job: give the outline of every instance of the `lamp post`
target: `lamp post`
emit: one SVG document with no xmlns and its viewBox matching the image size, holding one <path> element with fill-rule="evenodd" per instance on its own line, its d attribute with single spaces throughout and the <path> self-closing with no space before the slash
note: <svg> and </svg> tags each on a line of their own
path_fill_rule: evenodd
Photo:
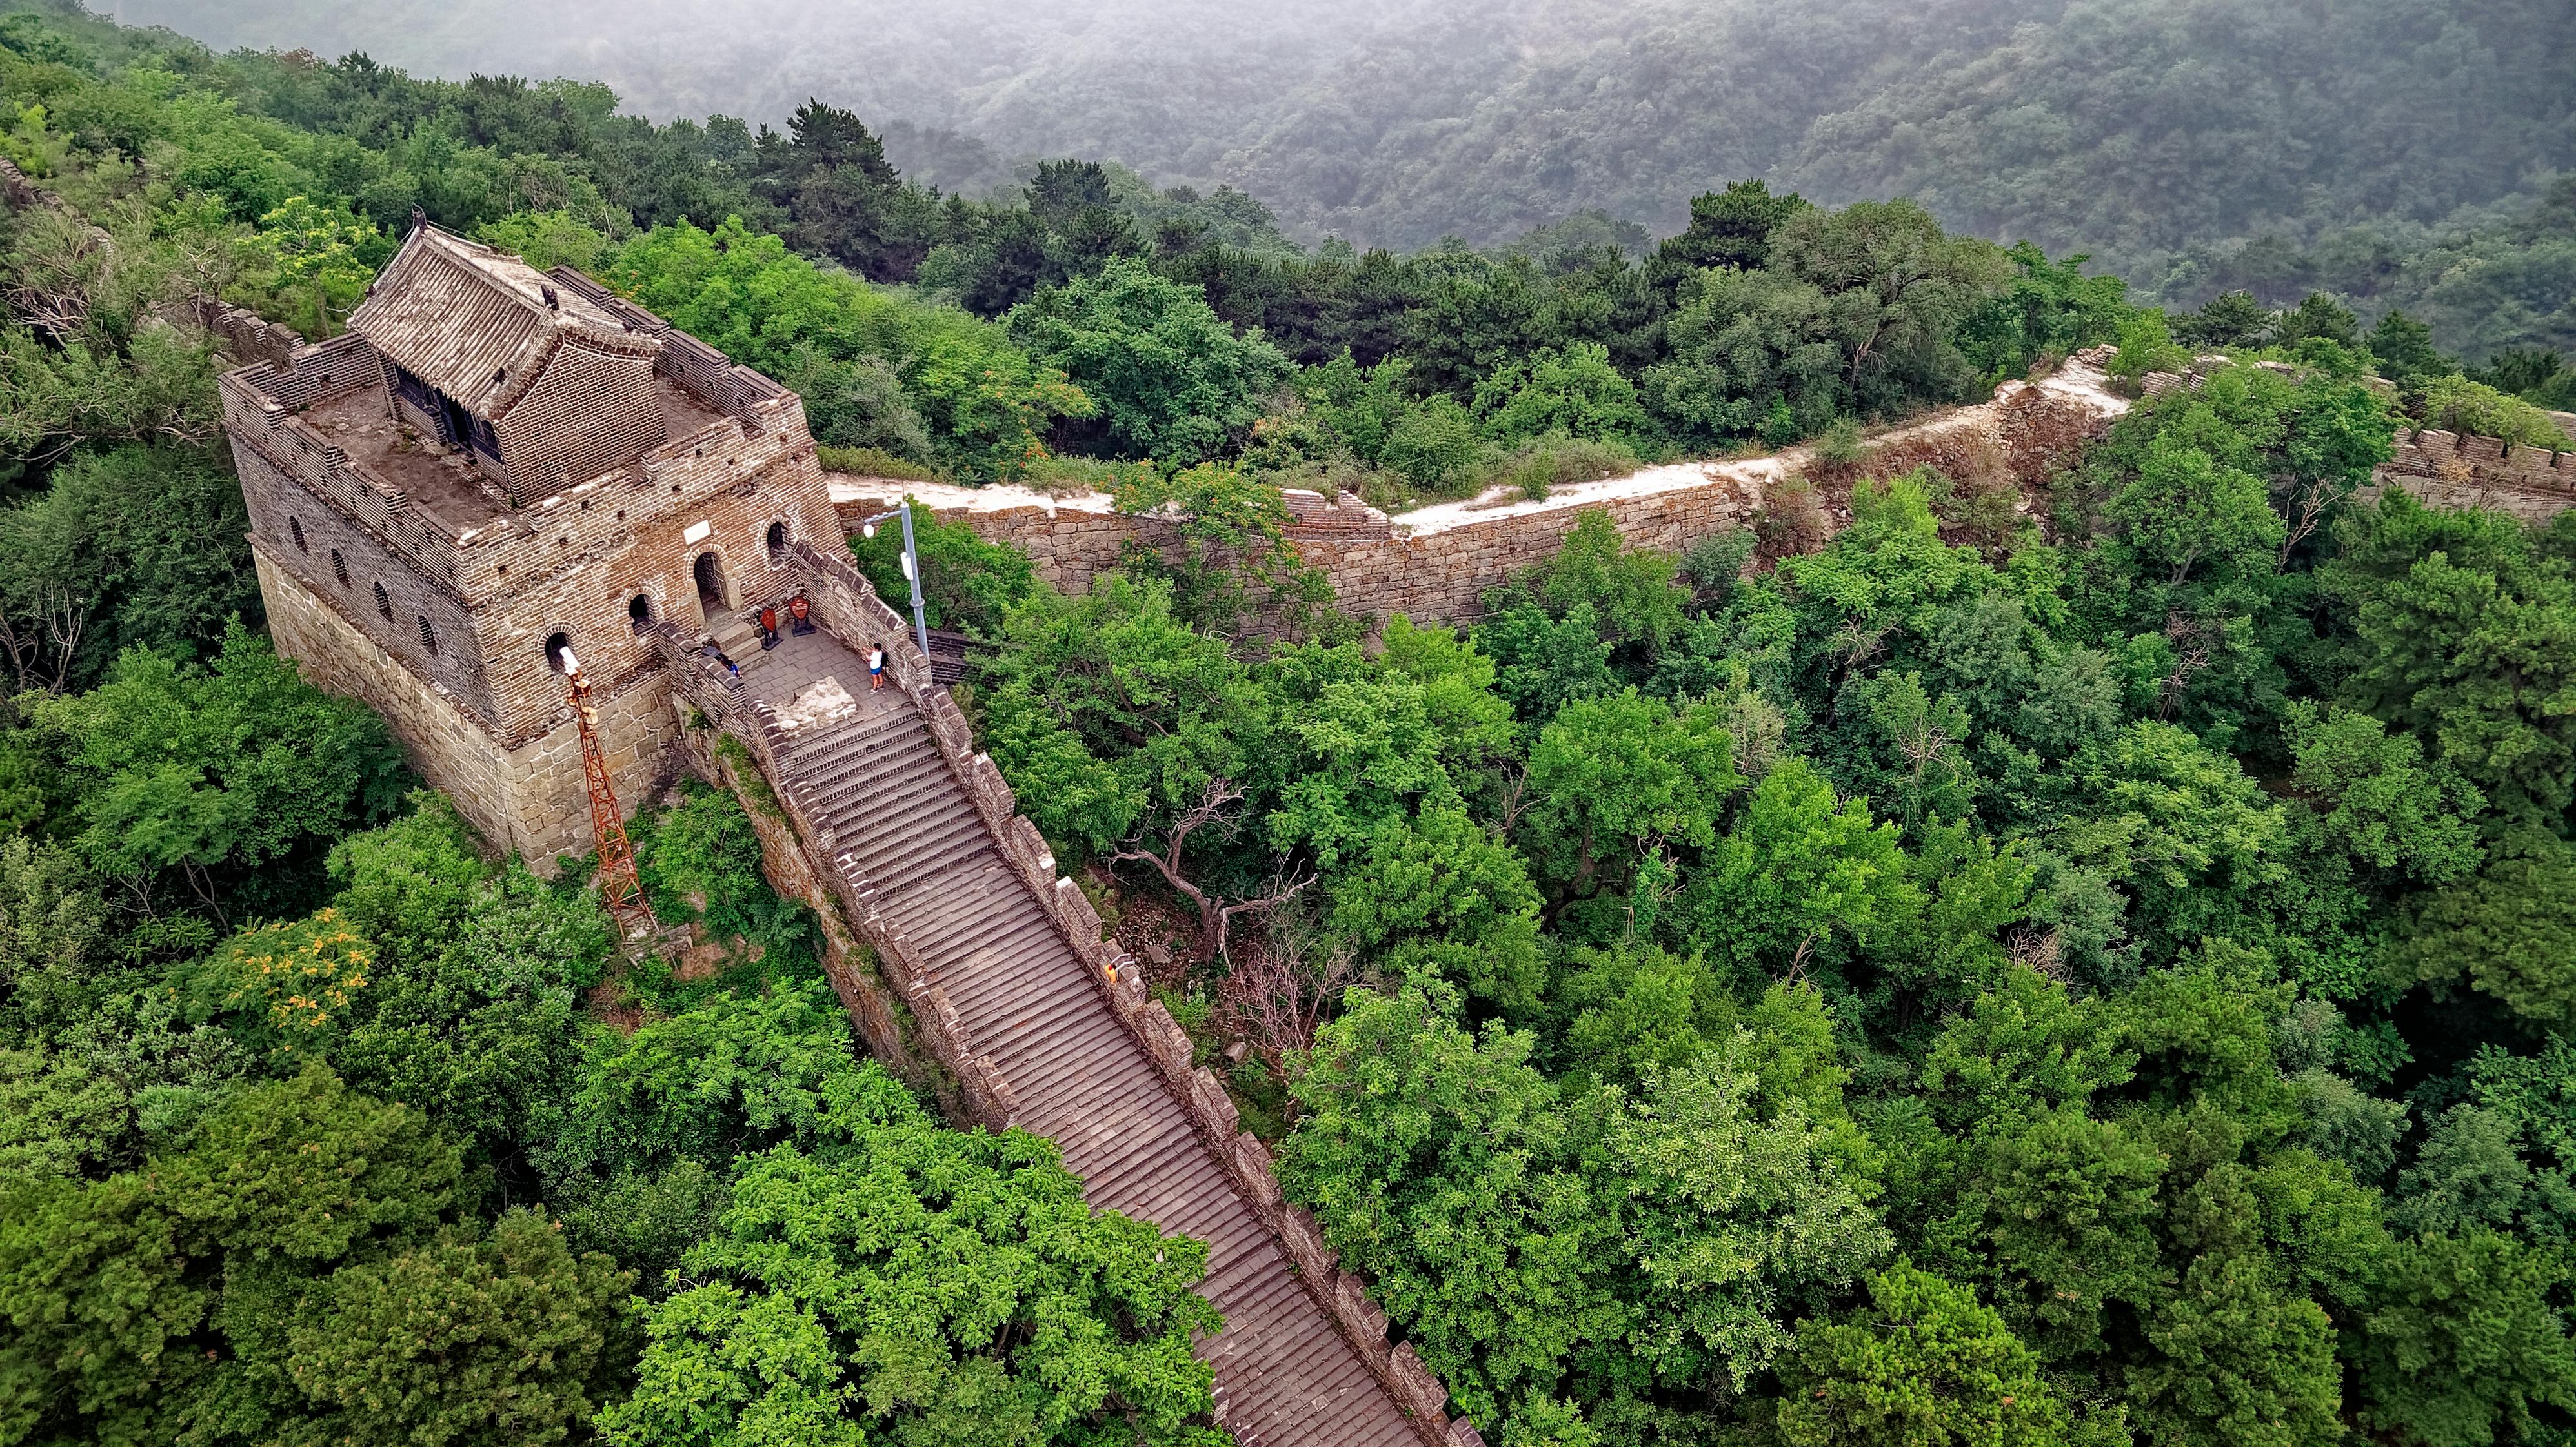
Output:
<svg viewBox="0 0 2576 1447">
<path fill-rule="evenodd" d="M 878 524 L 889 519 L 900 519 L 903 543 L 901 568 L 910 586 L 910 605 L 919 649 L 926 659 L 929 655 L 926 621 L 926 606 L 908 498 L 895 509 L 861 519 L 862 538 L 874 538 Z"/>
</svg>

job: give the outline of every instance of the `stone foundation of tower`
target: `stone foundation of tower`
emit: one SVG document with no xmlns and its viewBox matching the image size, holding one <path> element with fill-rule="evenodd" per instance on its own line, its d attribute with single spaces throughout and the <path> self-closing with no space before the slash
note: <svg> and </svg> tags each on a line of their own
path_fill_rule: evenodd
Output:
<svg viewBox="0 0 2576 1447">
<path fill-rule="evenodd" d="M 425 681 L 378 645 L 254 538 L 254 556 L 274 644 L 316 688 L 366 704 L 385 718 L 416 773 L 450 797 L 462 815 L 495 846 L 517 852 L 538 872 L 551 875 L 557 855 L 587 853 L 593 842 L 577 727 L 569 720 L 514 748 L 504 748 L 443 686 Z M 672 749 L 681 728 L 667 683 L 658 671 L 631 676 L 614 695 L 595 696 L 601 745 L 622 814 L 628 815 L 675 776 L 680 758 Z"/>
</svg>

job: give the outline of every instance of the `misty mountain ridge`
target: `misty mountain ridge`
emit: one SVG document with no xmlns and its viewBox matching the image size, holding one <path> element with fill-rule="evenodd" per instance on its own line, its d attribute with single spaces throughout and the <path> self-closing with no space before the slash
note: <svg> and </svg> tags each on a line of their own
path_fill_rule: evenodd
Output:
<svg viewBox="0 0 2576 1447">
<path fill-rule="evenodd" d="M 920 180 L 981 195 L 1053 154 L 1115 159 L 1159 184 L 1234 185 L 1264 200 L 1291 236 L 1418 249 L 1449 235 L 1487 246 L 1591 208 L 1662 235 L 1681 228 L 1690 196 L 1751 175 L 1828 202 L 1912 194 L 1957 230 L 2090 253 L 2152 294 L 2187 299 L 2225 285 L 2370 287 L 2437 238 L 2502 227 L 2576 162 L 2576 7 L 2563 0 L 2308 0 L 1955 0 L 1911 7 L 1870 0 L 1625 0 L 1573 5 L 1516 0 L 1246 8 L 1189 0 L 1146 6 L 1092 0 L 1041 8 L 974 0 L 931 9 L 789 0 L 507 7 L 485 0 L 353 8 L 299 1 L 128 0 L 124 15 L 226 46 L 364 52 L 417 73 L 563 75 L 606 80 L 632 109 L 661 118 L 719 112 L 775 123 L 810 95 L 853 109 L 883 130 L 892 159 Z"/>
</svg>

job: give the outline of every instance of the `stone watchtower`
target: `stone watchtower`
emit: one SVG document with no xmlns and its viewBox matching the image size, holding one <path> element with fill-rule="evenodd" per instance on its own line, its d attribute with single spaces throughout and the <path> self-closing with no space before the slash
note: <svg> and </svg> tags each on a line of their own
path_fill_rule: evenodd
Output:
<svg viewBox="0 0 2576 1447">
<path fill-rule="evenodd" d="M 788 545 L 834 539 L 834 516 L 799 397 L 566 267 L 542 273 L 514 257 L 418 223 L 338 338 L 222 377 L 224 420 L 248 503 L 256 565 L 276 645 L 322 688 L 364 700 L 386 717 L 419 771 L 492 840 L 541 863 L 591 842 L 582 768 L 559 653 L 570 646 L 594 682 L 603 745 L 621 801 L 630 809 L 663 772 L 663 746 L 679 728 L 670 689 L 642 625 L 666 620 L 691 636 L 792 591 Z"/>
</svg>

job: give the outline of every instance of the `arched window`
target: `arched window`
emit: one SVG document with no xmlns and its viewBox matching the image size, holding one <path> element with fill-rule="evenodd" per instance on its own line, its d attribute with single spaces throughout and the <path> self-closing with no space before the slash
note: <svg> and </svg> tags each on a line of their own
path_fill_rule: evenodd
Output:
<svg viewBox="0 0 2576 1447">
<path fill-rule="evenodd" d="M 332 568 L 339 585 L 345 589 L 350 586 L 351 580 L 340 552 L 336 549 L 332 549 L 329 554 Z"/>
<path fill-rule="evenodd" d="M 373 590 L 377 610 L 385 620 L 391 621 L 394 615 L 389 594 L 380 581 L 373 584 Z"/>
<path fill-rule="evenodd" d="M 773 521 L 768 527 L 766 535 L 766 546 L 770 559 L 774 562 L 782 558 L 787 550 L 788 537 L 785 523 L 781 521 Z"/>
<path fill-rule="evenodd" d="M 424 614 L 417 617 L 418 630 L 423 645 L 428 653 L 435 658 L 439 653 L 439 645 L 436 635 L 430 622 Z"/>
<path fill-rule="evenodd" d="M 639 630 L 653 623 L 653 608 L 649 594 L 638 593 L 630 601 L 628 612 L 633 625 Z"/>
<path fill-rule="evenodd" d="M 544 644 L 544 654 L 551 668 L 558 673 L 566 673 L 565 656 L 570 650 L 568 636 L 560 631 L 549 635 Z"/>
<path fill-rule="evenodd" d="M 290 531 L 293 543 L 300 552 L 309 552 L 306 537 L 301 525 L 300 519 L 290 516 Z"/>
</svg>

